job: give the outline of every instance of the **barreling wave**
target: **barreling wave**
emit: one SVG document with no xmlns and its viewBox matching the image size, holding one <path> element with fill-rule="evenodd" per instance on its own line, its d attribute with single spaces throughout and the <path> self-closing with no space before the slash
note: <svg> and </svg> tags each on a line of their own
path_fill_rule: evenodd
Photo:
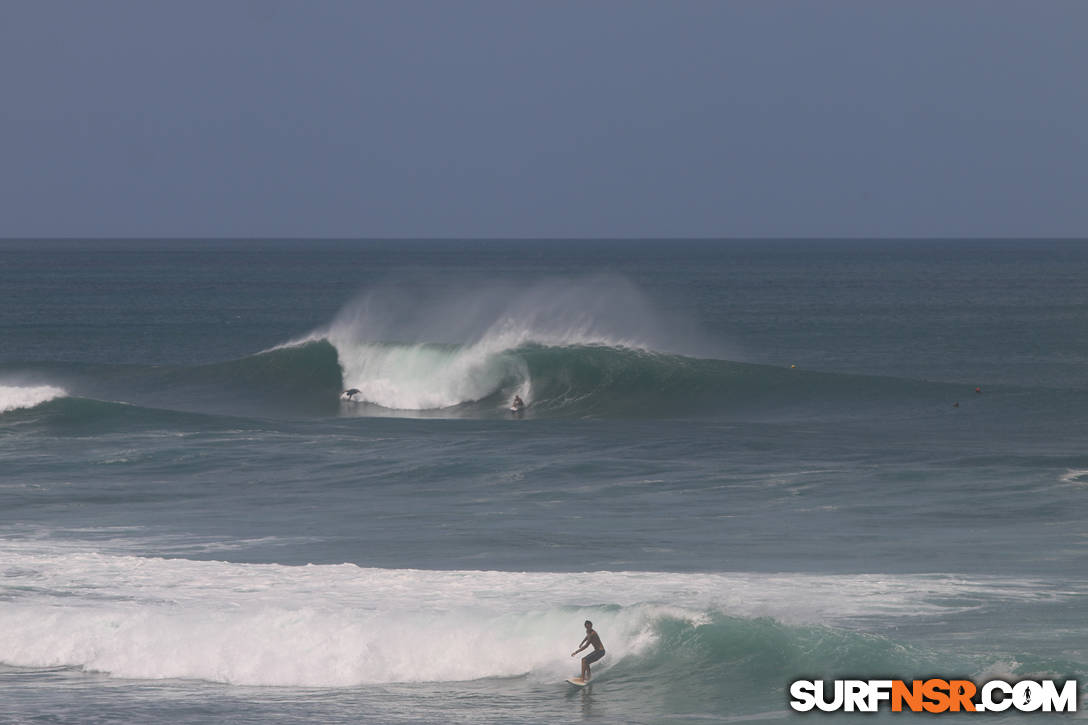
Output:
<svg viewBox="0 0 1088 725">
<path fill-rule="evenodd" d="M 555 417 L 645 417 L 744 414 L 789 410 L 799 413 L 817 407 L 822 415 L 835 410 L 847 414 L 898 403 L 941 402 L 947 397 L 947 386 L 906 380 L 817 372 L 671 354 L 642 348 L 597 344 L 548 345 L 533 342 L 500 350 L 491 345 L 456 345 L 369 343 L 338 347 L 345 387 L 356 388 L 365 413 L 381 413 L 379 409 L 445 412 L 451 415 L 487 414 L 504 411 L 515 394 L 527 401 L 529 415 Z"/>
<path fill-rule="evenodd" d="M 516 393 L 529 396 L 531 373 L 524 358 L 514 350 L 495 352 L 457 345 L 366 343 L 339 350 L 345 387 L 359 389 L 359 400 L 393 410 L 430 410 L 449 409 L 483 402 L 497 396 Z"/>
<path fill-rule="evenodd" d="M 527 402 L 527 417 L 642 417 L 820 415 L 890 414 L 896 406 L 950 405 L 950 387 L 906 380 L 818 372 L 729 361 L 724 351 L 700 349 L 689 341 L 707 339 L 676 321 L 665 321 L 629 282 L 613 276 L 545 282 L 533 286 L 433 292 L 429 298 L 417 288 L 372 291 L 343 309 L 330 324 L 302 338 L 240 359 L 193 366 L 43 364 L 29 370 L 57 387 L 19 388 L 21 397 L 0 395 L 0 414 L 14 406 L 39 404 L 67 390 L 86 399 L 122 401 L 143 407 L 227 415 L 416 415 L 458 417 L 491 417 L 506 414 L 514 395 Z M 358 389 L 351 404 L 337 401 L 342 390 Z M 73 410 L 73 415 L 92 415 L 88 410 Z"/>
<path fill-rule="evenodd" d="M 895 400 L 944 399 L 932 386 L 905 381 L 806 372 L 796 369 L 734 362 L 683 320 L 666 319 L 625 279 L 607 276 L 568 280 L 549 280 L 519 288 L 443 289 L 410 295 L 401 287 L 374 289 L 343 309 L 329 325 L 271 352 L 328 344 L 335 352 L 344 389 L 357 389 L 355 404 L 342 407 L 345 414 L 483 416 L 503 414 L 515 395 L 527 402 L 526 416 L 551 417 L 662 417 L 761 413 L 771 410 L 801 411 L 812 406 L 850 411 Z"/>
<path fill-rule="evenodd" d="M 50 385 L 16 389 L 2 415 L 13 415 L 31 409 L 76 422 L 139 417 L 132 407 L 225 415 L 299 414 L 326 415 L 421 415 L 455 417 L 491 417 L 505 414 L 515 394 L 526 400 L 528 417 L 613 417 L 758 416 L 766 414 L 847 415 L 945 403 L 951 392 L 948 385 L 898 379 L 817 372 L 665 353 L 643 348 L 595 343 L 549 345 L 531 342 L 507 348 L 492 343 L 471 345 L 369 342 L 337 345 L 324 338 L 278 348 L 234 361 L 196 366 L 69 366 L 51 371 L 69 381 L 83 395 L 66 397 L 64 389 Z M 337 399 L 344 388 L 358 388 L 357 402 L 341 403 Z"/>
</svg>

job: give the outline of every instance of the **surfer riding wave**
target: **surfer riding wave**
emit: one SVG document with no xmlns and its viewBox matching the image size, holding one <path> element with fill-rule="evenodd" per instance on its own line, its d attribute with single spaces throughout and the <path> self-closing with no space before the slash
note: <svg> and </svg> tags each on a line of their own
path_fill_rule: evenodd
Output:
<svg viewBox="0 0 1088 725">
<path fill-rule="evenodd" d="M 605 655 L 605 650 L 599 636 L 592 627 L 592 622 L 587 619 L 584 623 L 586 631 L 586 635 L 580 644 L 580 647 L 571 654 L 572 658 L 592 644 L 594 651 L 582 658 L 582 666 L 580 679 L 584 682 L 588 682 L 591 678 L 591 671 L 590 664 L 599 660 Z"/>
</svg>

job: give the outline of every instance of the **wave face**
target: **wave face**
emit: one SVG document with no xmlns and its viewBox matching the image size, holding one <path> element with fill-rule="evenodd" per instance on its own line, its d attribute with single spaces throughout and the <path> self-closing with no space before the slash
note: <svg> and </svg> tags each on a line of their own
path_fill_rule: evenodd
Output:
<svg viewBox="0 0 1088 725">
<path fill-rule="evenodd" d="M 265 402 L 271 407 L 287 407 L 318 411 L 327 407 L 322 404 L 338 394 L 343 385 L 336 350 L 325 341 L 298 347 L 288 347 L 267 351 L 238 360 L 207 365 L 172 369 L 166 375 L 165 385 L 170 389 L 186 389 L 196 392 L 212 389 L 217 396 L 227 392 L 232 399 L 244 399 L 258 404 Z"/>
<path fill-rule="evenodd" d="M 501 340 L 489 339 L 473 344 L 356 342 L 323 338 L 281 347 L 238 360 L 199 366 L 112 366 L 69 364 L 38 366 L 38 374 L 63 381 L 64 388 L 51 384 L 22 387 L 0 386 L 0 414 L 7 416 L 43 416 L 72 424 L 118 421 L 154 423 L 157 411 L 238 415 L 414 415 L 457 417 L 489 417 L 507 414 L 511 399 L 518 394 L 528 405 L 528 417 L 633 417 L 806 415 L 859 415 L 946 406 L 956 386 L 896 379 L 826 373 L 687 356 L 600 342 L 561 344 L 525 343 L 506 348 Z M 341 390 L 357 387 L 356 402 L 338 402 Z"/>
<path fill-rule="evenodd" d="M 356 405 L 344 405 L 345 414 L 388 414 L 491 415 L 504 413 L 515 394 L 527 402 L 530 416 L 668 416 L 757 410 L 766 407 L 824 404 L 840 395 L 846 403 L 893 397 L 916 398 L 919 391 L 915 384 L 842 375 L 823 375 L 764 365 L 747 365 L 720 358 L 729 351 L 709 347 L 697 329 L 661 314 L 625 279 L 605 276 L 571 280 L 553 280 L 522 288 L 490 286 L 468 292 L 444 290 L 412 295 L 390 288 L 375 289 L 341 311 L 330 325 L 272 352 L 325 344 L 334 348 L 344 388 L 357 388 Z"/>
<path fill-rule="evenodd" d="M 732 362 L 690 325 L 662 314 L 628 281 L 611 275 L 517 286 L 490 284 L 469 291 L 417 284 L 374 289 L 343 309 L 330 324 L 298 340 L 237 360 L 189 366 L 76 364 L 61 363 L 0 369 L 0 374 L 32 374 L 42 383 L 34 387 L 0 387 L 0 413 L 30 408 L 67 394 L 97 402 L 118 401 L 145 409 L 233 415 L 416 415 L 458 417 L 491 417 L 505 415 L 515 394 L 527 402 L 526 417 L 643 417 L 807 415 L 880 415 L 950 406 L 951 387 L 887 378 L 809 372 L 790 368 Z M 133 416 L 132 412 L 86 402 L 47 408 L 49 415 L 76 423 Z M 341 391 L 354 387 L 360 392 L 351 402 L 337 402 Z"/>
<path fill-rule="evenodd" d="M 154 425 L 165 417 L 175 418 L 178 412 L 222 415 L 307 414 L 326 415 L 336 413 L 336 398 L 342 387 L 341 373 L 336 351 L 327 341 L 267 351 L 236 360 L 195 366 L 67 363 L 15 363 L 0 367 L 0 380 L 9 375 L 50 382 L 21 388 L 0 387 L 0 415 L 33 418 L 63 425 L 130 424 Z"/>
<path fill-rule="evenodd" d="M 783 411 L 852 414 L 876 410 L 886 413 L 894 407 L 943 404 L 951 386 L 893 379 L 814 372 L 665 353 L 647 349 L 598 343 L 549 345 L 532 342 L 507 349 L 490 341 L 471 345 L 401 344 L 390 343 L 336 344 L 346 387 L 358 389 L 363 406 L 345 407 L 345 412 L 381 413 L 378 407 L 392 411 L 443 412 L 454 416 L 503 413 L 515 394 L 528 403 L 527 415 L 570 417 L 643 417 L 741 414 L 750 416 Z"/>
<path fill-rule="evenodd" d="M 409 296 L 397 289 L 381 288 L 370 292 L 343 310 L 327 328 L 316 332 L 305 341 L 324 340 L 336 347 L 345 387 L 360 389 L 359 400 L 388 409 L 416 411 L 448 409 L 485 403 L 484 407 L 504 407 L 515 394 L 531 403 L 538 396 L 535 382 L 543 372 L 527 352 L 539 349 L 599 346 L 617 349 L 651 349 L 667 328 L 647 300 L 627 280 L 609 275 L 581 279 L 547 281 L 528 286 L 505 286 L 493 283 L 470 291 L 442 289 Z"/>
<path fill-rule="evenodd" d="M 857 632 L 850 624 L 878 614 L 884 621 L 950 615 L 977 607 L 979 595 L 1013 603 L 1036 597 L 1035 582 L 934 576 L 699 574 L 640 572 L 536 573 L 361 568 L 350 564 L 297 567 L 98 554 L 14 552 L 7 550 L 0 601 L 0 663 L 21 667 L 71 667 L 140 679 L 187 678 L 244 685 L 341 687 L 391 682 L 443 682 L 516 677 L 556 683 L 578 667 L 569 656 L 585 618 L 593 619 L 609 653 L 596 671 L 616 681 L 652 684 L 666 676 L 718 691 L 732 680 L 780 694 L 782 679 L 798 672 L 858 671 L 911 673 L 934 665 L 929 656 L 886 638 Z"/>
</svg>

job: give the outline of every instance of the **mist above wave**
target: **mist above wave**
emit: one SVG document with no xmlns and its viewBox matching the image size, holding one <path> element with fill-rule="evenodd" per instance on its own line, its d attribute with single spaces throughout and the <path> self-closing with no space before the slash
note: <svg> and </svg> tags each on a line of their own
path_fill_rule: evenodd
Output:
<svg viewBox="0 0 1088 725">
<path fill-rule="evenodd" d="M 497 395 L 505 399 L 517 394 L 531 404 L 535 394 L 532 375 L 526 360 L 515 352 L 526 345 L 554 347 L 599 346 L 645 350 L 680 350 L 686 346 L 679 331 L 692 325 L 665 318 L 633 283 L 613 274 L 588 277 L 553 279 L 521 284 L 498 280 L 459 287 L 445 282 L 389 284 L 368 291 L 346 306 L 331 323 L 298 342 L 325 339 L 336 348 L 345 387 L 359 389 L 359 399 L 391 409 L 410 410 L 442 409 L 475 402 Z"/>
</svg>

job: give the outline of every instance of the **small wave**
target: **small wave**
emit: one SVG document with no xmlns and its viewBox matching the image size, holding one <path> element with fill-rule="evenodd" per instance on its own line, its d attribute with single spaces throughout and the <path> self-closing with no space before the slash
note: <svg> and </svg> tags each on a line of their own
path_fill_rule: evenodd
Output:
<svg viewBox="0 0 1088 725">
<path fill-rule="evenodd" d="M 1078 485 L 1088 485 L 1088 469 L 1069 469 L 1066 473 L 1060 476 L 1059 480 L 1064 483 L 1068 483 Z"/>
<path fill-rule="evenodd" d="M 281 566 L 42 550 L 43 542 L 4 545 L 5 572 L 0 582 L 0 662 L 19 667 L 73 666 L 129 678 L 188 678 L 247 685 L 336 687 L 372 683 L 457 681 L 520 676 L 553 683 L 571 674 L 570 652 L 585 618 L 593 619 L 609 653 L 598 671 L 636 680 L 655 681 L 664 673 L 687 674 L 715 683 L 753 671 L 769 687 L 791 674 L 857 667 L 900 672 L 913 670 L 918 656 L 892 641 L 851 627 L 852 619 L 943 616 L 977 605 L 980 596 L 993 603 L 1037 595 L 1039 583 L 997 579 L 972 581 L 940 576 L 850 576 L 727 574 L 678 574 L 642 572 L 537 573 L 357 568 L 353 565 Z"/>
<path fill-rule="evenodd" d="M 14 410 L 32 408 L 55 399 L 67 396 L 67 391 L 61 388 L 49 385 L 29 386 L 20 386 L 0 385 L 0 414 Z"/>
<path fill-rule="evenodd" d="M 322 414 L 336 413 L 336 398 L 341 389 L 341 374 L 336 351 L 328 342 L 312 342 L 304 345 L 271 350 L 234 360 L 198 365 L 175 365 L 51 363 L 21 363 L 13 369 L 14 374 L 41 375 L 43 370 L 76 382 L 82 397 L 67 397 L 66 391 L 52 387 L 24 388 L 0 387 L 0 412 L 50 402 L 61 418 L 78 421 L 117 414 L 122 403 L 139 408 L 209 414 L 245 416 L 302 412 Z M 61 402 L 71 403 L 67 406 L 55 407 Z"/>
<path fill-rule="evenodd" d="M 33 410 L 19 409 L 7 413 L 14 421 L 58 434 L 99 434 L 117 431 L 132 433 L 143 431 L 178 430 L 211 431 L 254 425 L 251 419 L 205 413 L 140 406 L 128 403 L 77 397 L 57 397 L 39 404 Z M 122 463 L 126 460 L 121 458 L 103 462 Z"/>
</svg>

